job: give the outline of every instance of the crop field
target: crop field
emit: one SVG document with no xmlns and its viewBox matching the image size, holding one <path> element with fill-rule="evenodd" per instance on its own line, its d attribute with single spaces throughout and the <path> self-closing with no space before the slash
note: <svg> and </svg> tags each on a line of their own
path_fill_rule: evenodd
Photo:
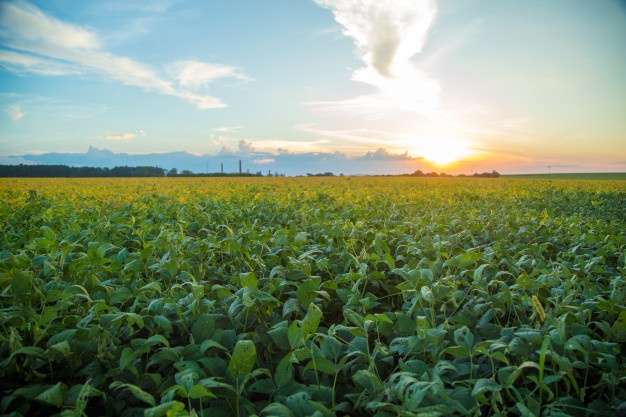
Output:
<svg viewBox="0 0 626 417">
<path fill-rule="evenodd" d="M 0 414 L 10 416 L 423 416 L 602 416 L 626 414 L 626 181 L 379 177 L 328 178 L 1 179 L 0 190 Z"/>
</svg>

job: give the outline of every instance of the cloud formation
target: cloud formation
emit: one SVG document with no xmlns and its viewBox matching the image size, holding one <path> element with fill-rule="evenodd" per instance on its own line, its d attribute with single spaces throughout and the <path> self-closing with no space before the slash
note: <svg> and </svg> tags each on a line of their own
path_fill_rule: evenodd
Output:
<svg viewBox="0 0 626 417">
<path fill-rule="evenodd" d="M 135 137 L 136 137 L 136 135 L 131 133 L 125 133 L 121 134 L 105 135 L 99 136 L 100 139 L 111 140 L 129 140 Z M 142 132 L 143 135 L 143 129 L 141 132 Z"/>
<path fill-rule="evenodd" d="M 17 121 L 21 120 L 24 116 L 24 113 L 23 113 L 19 104 L 14 104 L 16 105 L 12 105 L 5 108 L 5 111 L 12 121 Z"/>
<path fill-rule="evenodd" d="M 186 61 L 178 61 L 171 65 L 169 69 L 181 87 L 199 87 L 206 86 L 215 80 L 220 78 L 231 77 L 247 81 L 252 80 L 242 73 L 235 67 L 223 65 L 206 63 L 192 60 Z"/>
<path fill-rule="evenodd" d="M 193 91 L 197 87 L 206 85 L 217 78 L 234 77 L 241 79 L 249 79 L 233 67 L 190 61 L 182 65 L 176 77 L 176 83 L 162 76 L 154 69 L 140 62 L 110 53 L 96 33 L 80 26 L 61 21 L 44 13 L 34 6 L 22 1 L 0 2 L 0 42 L 12 50 L 0 50 L 0 65 L 13 72 L 35 73 L 41 75 L 58 75 L 95 74 L 132 86 L 180 98 L 192 103 L 200 109 L 209 109 L 227 107 L 220 99 Z"/>
<path fill-rule="evenodd" d="M 319 102 L 311 104 L 331 110 L 349 110 L 365 113 L 376 113 L 387 110 L 402 110 L 428 115 L 436 113 L 439 103 L 439 84 L 417 68 L 410 59 L 420 52 L 425 44 L 428 31 L 436 15 L 436 6 L 432 0 L 314 0 L 317 4 L 332 11 L 336 21 L 342 26 L 344 34 L 353 39 L 359 57 L 366 66 L 353 71 L 352 80 L 371 85 L 376 88 L 376 93 L 338 102 Z"/>
<path fill-rule="evenodd" d="M 317 152 L 295 153 L 284 152 L 274 153 L 254 150 L 250 152 L 242 150 L 212 155 L 207 154 L 197 155 L 186 152 L 153 153 L 139 154 L 118 153 L 107 149 L 101 149 L 90 146 L 86 153 L 67 153 L 59 152 L 13 156 L 6 158 L 8 164 L 24 163 L 29 164 L 65 164 L 71 166 L 95 166 L 111 168 L 117 166 L 155 166 L 167 168 L 176 168 L 180 171 L 186 169 L 196 173 L 213 172 L 238 172 L 241 161 L 243 171 L 257 172 L 260 170 L 289 175 L 304 175 L 308 173 L 317 173 L 332 172 L 336 174 L 400 174 L 414 172 L 417 168 L 426 169 L 421 159 L 411 157 L 406 154 L 395 154 L 383 148 L 363 155 L 351 157 L 341 152 Z"/>
</svg>

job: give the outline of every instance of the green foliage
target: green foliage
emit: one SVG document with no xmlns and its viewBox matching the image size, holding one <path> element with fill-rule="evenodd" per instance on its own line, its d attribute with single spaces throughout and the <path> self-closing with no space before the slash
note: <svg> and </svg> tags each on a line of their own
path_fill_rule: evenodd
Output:
<svg viewBox="0 0 626 417">
<path fill-rule="evenodd" d="M 116 416 L 331 416 L 335 415 L 410 416 L 590 416 L 616 414 L 625 407 L 626 278 L 625 183 L 621 181 L 554 181 L 409 178 L 313 178 L 291 179 L 60 180 L 56 181 L 2 180 L 0 190 L 0 415 Z"/>
</svg>

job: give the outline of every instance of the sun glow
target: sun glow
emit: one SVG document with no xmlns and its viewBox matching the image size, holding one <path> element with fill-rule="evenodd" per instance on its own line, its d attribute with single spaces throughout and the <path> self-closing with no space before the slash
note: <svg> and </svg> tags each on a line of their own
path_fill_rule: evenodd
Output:
<svg viewBox="0 0 626 417">
<path fill-rule="evenodd" d="M 444 138 L 434 138 L 427 141 L 422 141 L 419 145 L 415 146 L 415 154 L 423 157 L 428 161 L 439 166 L 446 166 L 476 154 L 476 151 L 472 150 L 467 142 L 456 139 Z"/>
</svg>

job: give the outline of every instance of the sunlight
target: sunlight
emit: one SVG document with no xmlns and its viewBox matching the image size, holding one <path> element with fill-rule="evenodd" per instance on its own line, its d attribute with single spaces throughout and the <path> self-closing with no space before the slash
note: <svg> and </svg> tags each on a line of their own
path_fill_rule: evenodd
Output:
<svg viewBox="0 0 626 417">
<path fill-rule="evenodd" d="M 429 139 L 427 143 L 422 143 L 415 147 L 415 154 L 423 157 L 430 162 L 439 166 L 444 166 L 448 165 L 475 154 L 476 152 L 470 149 L 468 143 L 462 140 L 447 138 L 432 138 L 434 139 Z"/>
</svg>

